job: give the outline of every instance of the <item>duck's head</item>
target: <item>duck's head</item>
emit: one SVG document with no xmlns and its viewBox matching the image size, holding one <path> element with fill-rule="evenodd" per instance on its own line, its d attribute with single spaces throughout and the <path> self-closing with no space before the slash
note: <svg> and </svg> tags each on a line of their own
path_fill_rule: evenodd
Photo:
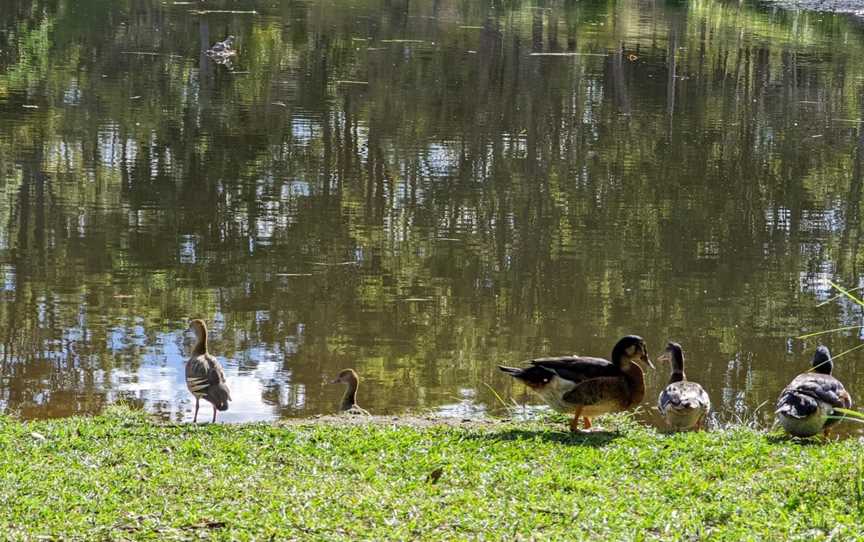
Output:
<svg viewBox="0 0 864 542">
<path fill-rule="evenodd" d="M 660 362 L 676 362 L 683 361 L 683 350 L 680 344 L 675 342 L 669 341 L 663 353 L 654 360 Z"/>
<path fill-rule="evenodd" d="M 329 383 L 334 384 L 343 384 L 354 385 L 358 384 L 360 379 L 358 374 L 352 369 L 344 369 L 337 375 L 338 376 Z"/>
<path fill-rule="evenodd" d="M 829 349 L 825 345 L 820 345 L 815 352 L 811 363 L 813 372 L 831 375 L 833 368 L 833 363 Z"/>
<path fill-rule="evenodd" d="M 613 348 L 612 357 L 612 362 L 622 368 L 626 368 L 631 362 L 640 362 L 645 364 L 653 369 L 654 365 L 649 358 L 648 354 L 647 345 L 643 338 L 635 335 L 629 335 L 620 339 Z"/>
<path fill-rule="evenodd" d="M 200 319 L 194 319 L 190 321 L 188 330 L 193 331 L 195 334 L 196 338 L 200 339 L 207 335 L 207 329 L 206 325 L 204 321 Z"/>
<path fill-rule="evenodd" d="M 235 39 L 235 36 L 231 35 L 229 35 L 223 42 L 224 45 L 229 48 L 233 46 L 233 43 Z"/>
</svg>

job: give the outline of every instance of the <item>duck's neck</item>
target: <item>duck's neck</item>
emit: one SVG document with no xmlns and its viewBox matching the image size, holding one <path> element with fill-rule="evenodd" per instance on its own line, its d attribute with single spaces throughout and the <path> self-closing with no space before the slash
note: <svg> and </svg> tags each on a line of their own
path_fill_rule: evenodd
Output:
<svg viewBox="0 0 864 542">
<path fill-rule="evenodd" d="M 669 384 L 679 382 L 686 380 L 686 376 L 684 370 L 684 362 L 683 355 L 679 352 L 674 352 L 672 360 L 672 371 L 670 377 Z"/>
<path fill-rule="evenodd" d="M 198 356 L 203 355 L 208 353 L 208 337 L 206 329 L 201 329 L 199 335 L 197 335 L 197 341 L 195 346 L 193 350 L 193 356 Z"/>
<path fill-rule="evenodd" d="M 641 367 L 636 362 L 630 362 L 623 371 L 630 387 L 630 403 L 627 408 L 638 405 L 643 401 L 645 395 L 645 388 L 644 373 Z"/>
<path fill-rule="evenodd" d="M 343 397 L 340 409 L 344 411 L 345 410 L 349 410 L 356 406 L 356 395 L 358 386 L 358 382 L 355 380 L 350 380 L 347 384 L 347 388 Z"/>
</svg>

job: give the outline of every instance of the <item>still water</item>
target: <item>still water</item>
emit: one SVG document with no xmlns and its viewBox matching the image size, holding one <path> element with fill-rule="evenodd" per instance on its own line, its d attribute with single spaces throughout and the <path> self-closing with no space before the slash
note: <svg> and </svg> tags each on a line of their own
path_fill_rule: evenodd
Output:
<svg viewBox="0 0 864 542">
<path fill-rule="evenodd" d="M 461 417 L 504 412 L 497 398 L 532 404 L 529 394 L 498 371 L 495 364 L 569 352 L 604 356 L 624 333 L 641 333 L 657 355 L 668 338 L 683 343 L 690 362 L 689 376 L 707 387 L 721 420 L 751 419 L 770 424 L 777 391 L 805 366 L 817 341 L 795 339 L 803 333 L 862 323 L 861 308 L 833 297 L 829 279 L 850 288 L 864 285 L 861 211 L 864 180 L 864 26 L 849 16 L 786 12 L 739 1 L 477 2 L 450 0 L 287 1 L 3 0 L 0 4 L 0 410 L 29 418 L 93 413 L 120 399 L 171 419 L 190 419 L 193 404 L 183 382 L 184 330 L 191 316 L 211 322 L 214 352 L 224 363 L 235 399 L 224 421 L 258 420 L 333 412 L 342 390 L 326 384 L 341 368 L 354 367 L 366 378 L 357 402 L 375 414 L 420 410 Z M 864 398 L 864 349 L 838 359 L 837 372 L 854 396 Z M 202 50 L 232 34 L 239 53 L 229 65 L 214 62 Z M 819 337 L 838 353 L 862 343 L 856 329 Z M 668 378 L 665 367 L 648 375 L 648 407 Z"/>
</svg>

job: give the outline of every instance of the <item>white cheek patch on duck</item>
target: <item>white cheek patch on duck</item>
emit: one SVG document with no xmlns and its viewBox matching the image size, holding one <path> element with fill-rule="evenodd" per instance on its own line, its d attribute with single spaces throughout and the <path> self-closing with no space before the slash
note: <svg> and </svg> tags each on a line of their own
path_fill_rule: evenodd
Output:
<svg viewBox="0 0 864 542">
<path fill-rule="evenodd" d="M 561 378 L 555 374 L 546 385 L 538 388 L 532 388 L 535 393 L 539 396 L 553 409 L 557 411 L 566 413 L 574 411 L 574 405 L 567 403 L 562 400 L 563 396 L 577 386 L 575 382 Z"/>
</svg>

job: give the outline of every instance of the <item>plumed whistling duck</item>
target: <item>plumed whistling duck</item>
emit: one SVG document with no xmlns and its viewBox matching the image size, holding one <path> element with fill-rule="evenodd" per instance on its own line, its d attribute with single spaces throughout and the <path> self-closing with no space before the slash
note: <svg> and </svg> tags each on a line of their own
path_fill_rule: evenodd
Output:
<svg viewBox="0 0 864 542">
<path fill-rule="evenodd" d="M 830 427 L 839 420 L 828 416 L 834 416 L 834 408 L 852 408 L 852 398 L 839 380 L 832 375 L 833 363 L 829 349 L 824 346 L 818 346 L 812 360 L 812 369 L 795 377 L 792 381 L 781 393 L 778 399 L 776 411 L 780 423 L 786 432 L 797 437 L 810 437 L 822 432 L 827 437 Z"/>
<path fill-rule="evenodd" d="M 208 336 L 206 324 L 200 318 L 190 321 L 190 328 L 196 334 L 196 343 L 191 356 L 187 362 L 185 368 L 186 383 L 189 390 L 195 397 L 196 401 L 193 423 L 196 423 L 200 399 L 203 398 L 213 405 L 213 415 L 212 422 L 215 422 L 217 410 L 225 412 L 228 408 L 228 403 L 231 399 L 230 392 L 221 364 L 208 352 Z"/>
<path fill-rule="evenodd" d="M 578 432 L 579 417 L 583 417 L 585 429 L 591 429 L 591 418 L 602 414 L 627 410 L 640 404 L 645 394 L 644 372 L 637 362 L 642 362 L 654 368 L 649 358 L 645 341 L 640 336 L 628 335 L 619 340 L 613 348 L 611 362 L 601 358 L 574 356 L 534 359 L 529 367 L 519 368 L 499 366 L 500 370 L 523 382 L 552 408 L 558 412 L 574 414 L 570 424 L 571 431 Z"/>
<path fill-rule="evenodd" d="M 684 356 L 681 346 L 674 342 L 669 342 L 663 355 L 659 357 L 654 361 L 671 361 L 671 373 L 669 383 L 659 396 L 658 405 L 661 414 L 672 429 L 677 430 L 683 430 L 701 427 L 710 408 L 710 400 L 708 395 L 701 385 L 687 380 L 684 370 Z"/>
<path fill-rule="evenodd" d="M 335 379 L 330 382 L 332 384 L 337 384 L 339 383 L 346 384 L 346 389 L 340 405 L 340 411 L 345 412 L 364 414 L 369 415 L 367 411 L 358 406 L 356 400 L 356 396 L 359 385 L 360 379 L 359 375 L 352 369 L 344 369 L 339 373 Z"/>
</svg>

